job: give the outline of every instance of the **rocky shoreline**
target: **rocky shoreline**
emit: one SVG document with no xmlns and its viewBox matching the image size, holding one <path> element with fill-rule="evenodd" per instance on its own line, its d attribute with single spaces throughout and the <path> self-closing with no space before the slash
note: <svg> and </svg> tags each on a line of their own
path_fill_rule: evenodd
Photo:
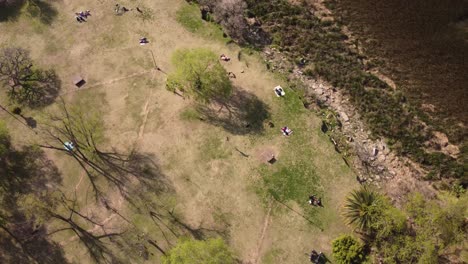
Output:
<svg viewBox="0 0 468 264">
<path fill-rule="evenodd" d="M 430 197 L 435 195 L 434 190 L 428 182 L 421 180 L 427 172 L 408 158 L 399 156 L 392 151 L 382 139 L 372 139 L 370 131 L 361 119 L 359 114 L 346 95 L 322 79 L 317 79 L 304 75 L 301 69 L 296 66 L 292 73 L 288 73 L 288 68 L 292 67 L 285 56 L 275 49 L 266 48 L 262 53 L 266 63 L 270 65 L 271 69 L 282 74 L 288 74 L 287 79 L 299 81 L 306 87 L 304 102 L 304 106 L 318 114 L 320 110 L 326 108 L 336 113 L 340 123 L 337 132 L 346 139 L 346 146 L 338 144 L 336 139 L 329 135 L 337 150 L 347 147 L 351 147 L 351 155 L 345 160 L 358 174 L 357 180 L 361 183 L 369 183 L 381 188 L 395 201 L 399 199 L 407 193 L 416 189 Z"/>
</svg>

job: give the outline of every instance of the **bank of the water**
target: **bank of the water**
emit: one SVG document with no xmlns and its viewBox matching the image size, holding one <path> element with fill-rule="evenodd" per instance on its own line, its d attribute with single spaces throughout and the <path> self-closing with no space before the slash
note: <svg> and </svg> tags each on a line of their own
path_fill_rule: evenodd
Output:
<svg viewBox="0 0 468 264">
<path fill-rule="evenodd" d="M 450 119 L 454 122 L 468 123 L 468 0 L 451 0 L 447 1 L 429 0 L 332 0 L 327 3 L 335 13 L 334 15 L 340 18 L 360 40 L 366 54 L 376 58 L 382 58 L 385 62 L 383 67 L 400 88 L 411 98 L 419 103 L 424 104 L 431 115 Z M 432 112 L 431 105 L 435 106 L 436 112 Z"/>
</svg>

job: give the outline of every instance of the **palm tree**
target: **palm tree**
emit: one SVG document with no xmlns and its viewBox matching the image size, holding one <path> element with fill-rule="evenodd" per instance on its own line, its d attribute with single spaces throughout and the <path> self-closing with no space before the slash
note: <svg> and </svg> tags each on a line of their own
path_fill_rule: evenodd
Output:
<svg viewBox="0 0 468 264">
<path fill-rule="evenodd" d="M 346 203 L 344 207 L 344 215 L 349 224 L 357 225 L 356 226 L 363 231 L 368 232 L 370 231 L 373 218 L 375 214 L 376 210 L 380 203 L 381 197 L 378 193 L 369 189 L 365 187 L 362 187 L 358 190 L 354 190 L 346 199 Z"/>
</svg>

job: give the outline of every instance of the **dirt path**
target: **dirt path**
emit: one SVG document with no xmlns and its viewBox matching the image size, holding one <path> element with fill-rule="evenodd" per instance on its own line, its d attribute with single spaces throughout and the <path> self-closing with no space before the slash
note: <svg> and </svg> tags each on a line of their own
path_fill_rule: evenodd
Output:
<svg viewBox="0 0 468 264">
<path fill-rule="evenodd" d="M 255 264 L 257 264 L 259 260 L 260 256 L 260 254 L 266 233 L 270 223 L 271 217 L 272 205 L 272 201 L 269 202 L 267 214 L 265 217 L 264 222 L 262 227 L 262 231 L 258 243 L 257 241 L 257 246 L 255 252 L 253 253 L 252 260 L 250 263 Z"/>
<path fill-rule="evenodd" d="M 133 78 L 135 77 L 144 75 L 156 71 L 155 69 L 149 69 L 151 70 L 147 70 L 138 72 L 128 75 L 121 77 L 111 79 L 106 81 L 100 82 L 95 83 L 91 85 L 86 85 L 85 87 L 71 90 L 65 92 L 60 94 L 60 96 L 61 96 L 81 91 L 86 90 L 100 86 L 104 86 L 127 79 Z"/>
<path fill-rule="evenodd" d="M 153 97 L 154 89 L 150 89 L 150 92 L 143 108 L 142 114 L 143 116 L 143 120 L 141 126 L 140 125 L 137 141 L 137 143 L 142 139 L 147 122 L 149 113 L 150 113 L 149 107 L 149 103 L 151 102 Z M 154 79 L 155 75 L 155 73 L 153 73 L 152 77 L 152 81 Z"/>
</svg>

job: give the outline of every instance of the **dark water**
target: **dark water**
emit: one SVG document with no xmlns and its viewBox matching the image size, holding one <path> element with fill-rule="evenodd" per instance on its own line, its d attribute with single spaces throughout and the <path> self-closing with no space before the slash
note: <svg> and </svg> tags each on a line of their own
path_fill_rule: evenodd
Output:
<svg viewBox="0 0 468 264">
<path fill-rule="evenodd" d="M 447 116 L 468 125 L 468 0 L 334 0 L 336 13 L 340 15 L 353 32 L 362 39 L 367 39 L 364 45 L 366 52 L 372 56 L 384 58 L 387 62 L 387 71 L 400 87 L 404 89 L 410 97 L 419 101 L 435 105 L 440 116 Z"/>
</svg>

